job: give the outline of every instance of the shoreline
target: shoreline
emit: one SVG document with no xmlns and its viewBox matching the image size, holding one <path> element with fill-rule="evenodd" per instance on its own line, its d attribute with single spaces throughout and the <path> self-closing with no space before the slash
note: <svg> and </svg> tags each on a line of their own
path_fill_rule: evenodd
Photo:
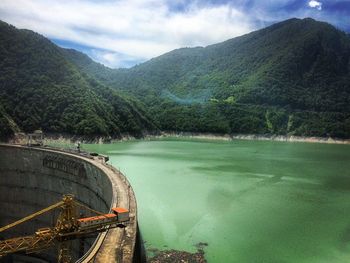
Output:
<svg viewBox="0 0 350 263">
<path fill-rule="evenodd" d="M 250 140 L 274 141 L 289 142 L 298 142 L 313 143 L 334 144 L 350 144 L 350 139 L 337 139 L 329 137 L 328 138 L 324 137 L 315 137 L 297 136 L 275 135 L 268 136 L 256 135 L 233 135 L 232 137 L 233 139 Z"/>
<path fill-rule="evenodd" d="M 163 133 L 158 136 L 150 136 L 151 139 L 154 138 L 160 139 L 165 138 L 182 138 L 210 140 L 226 141 L 243 140 L 270 141 L 293 142 L 320 143 L 329 144 L 350 144 L 350 139 L 339 139 L 328 137 L 314 137 L 286 135 L 270 135 L 248 134 L 231 134 L 233 135 L 225 134 L 225 135 L 205 133 Z"/>
<path fill-rule="evenodd" d="M 67 144 L 75 144 L 76 142 L 100 144 L 116 143 L 126 141 L 142 140 L 165 139 L 169 138 L 202 140 L 223 141 L 245 140 L 268 141 L 293 142 L 318 143 L 331 144 L 350 144 L 350 139 L 341 139 L 328 137 L 316 137 L 285 135 L 270 135 L 248 134 L 231 134 L 233 135 L 225 134 L 199 133 L 182 132 L 178 133 L 172 132 L 163 132 L 158 135 L 146 134 L 141 138 L 137 138 L 128 134 L 123 135 L 121 138 L 115 139 L 100 137 L 96 137 L 87 139 L 83 137 L 66 134 L 45 134 L 43 142 L 45 144 L 50 143 Z M 25 136 L 21 135 L 9 141 L 9 143 L 20 144 L 27 144 L 27 140 Z"/>
</svg>

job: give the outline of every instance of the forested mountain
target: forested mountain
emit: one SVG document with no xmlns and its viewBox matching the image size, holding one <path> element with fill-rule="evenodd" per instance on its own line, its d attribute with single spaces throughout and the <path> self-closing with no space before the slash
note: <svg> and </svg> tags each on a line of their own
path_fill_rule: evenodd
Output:
<svg viewBox="0 0 350 263">
<path fill-rule="evenodd" d="M 147 131 L 156 131 L 157 129 L 140 103 L 134 99 L 121 95 L 116 91 L 101 84 L 92 77 L 79 71 L 76 66 L 66 59 L 61 49 L 42 36 L 29 30 L 19 30 L 3 22 L 0 22 L 0 137 L 9 137 L 15 130 L 30 131 L 41 129 L 46 132 L 64 132 L 72 134 L 91 136 L 104 136 L 117 137 L 124 133 L 140 136 Z"/>
<path fill-rule="evenodd" d="M 21 30 L 0 21 L 0 137 L 8 137 L 16 131 L 30 131 L 40 128 L 46 132 L 63 132 L 80 135 L 117 137 L 124 133 L 140 136 L 147 131 L 157 131 L 158 127 L 162 130 L 179 132 L 183 131 L 198 132 L 280 134 L 350 138 L 350 36 L 328 24 L 309 19 L 291 19 L 249 34 L 206 47 L 184 48 L 170 52 L 129 69 L 111 69 L 93 61 L 87 56 L 77 51 L 58 47 L 44 37 L 29 30 Z"/>
<path fill-rule="evenodd" d="M 17 126 L 10 116 L 7 115 L 4 110 L 2 106 L 0 104 L 0 138 L 5 140 L 10 138 L 15 132 L 19 131 L 18 127 Z"/>
<path fill-rule="evenodd" d="M 84 55 L 75 51 L 66 51 L 65 56 L 81 70 L 93 76 L 103 83 L 118 90 L 123 90 L 143 100 L 157 123 L 163 130 L 230 133 L 265 133 L 321 136 L 350 137 L 350 37 L 329 24 L 309 19 L 291 19 L 255 32 L 207 47 L 187 48 L 178 49 L 127 70 L 123 69 L 112 70 L 94 62 Z"/>
</svg>

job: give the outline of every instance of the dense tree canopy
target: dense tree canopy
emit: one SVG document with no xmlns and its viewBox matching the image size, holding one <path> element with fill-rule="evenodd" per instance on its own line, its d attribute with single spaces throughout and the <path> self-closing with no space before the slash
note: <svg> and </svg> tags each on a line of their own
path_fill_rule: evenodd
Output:
<svg viewBox="0 0 350 263">
<path fill-rule="evenodd" d="M 137 97 L 146 104 L 155 120 L 162 129 L 178 131 L 195 131 L 241 133 L 263 133 L 350 137 L 348 126 L 350 114 L 350 36 L 328 24 L 310 19 L 291 19 L 261 30 L 217 44 L 203 48 L 199 47 L 178 49 L 127 70 L 123 69 L 112 70 L 94 62 L 81 53 L 67 51 L 66 56 L 83 71 L 95 77 L 104 83 L 118 90 L 124 90 Z"/>
<path fill-rule="evenodd" d="M 106 136 L 117 137 L 124 133 L 140 136 L 145 132 L 153 132 L 157 130 L 222 133 L 280 134 L 350 138 L 350 36 L 328 24 L 309 19 L 291 19 L 261 30 L 217 44 L 206 47 L 184 48 L 170 52 L 129 69 L 111 69 L 93 61 L 87 56 L 75 50 L 60 48 L 40 35 L 28 30 L 19 30 L 5 23 L 0 24 L 0 136 L 7 137 L 17 130 L 28 131 L 39 129 L 49 132 L 62 132 L 90 136 Z"/>
<path fill-rule="evenodd" d="M 124 133 L 129 133 L 136 136 L 141 136 L 144 131 L 157 131 L 156 127 L 149 118 L 139 102 L 132 100 L 101 84 L 86 74 L 81 72 L 62 55 L 62 49 L 58 47 L 45 38 L 31 31 L 25 30 L 19 30 L 1 21 L 0 26 L 0 93 L 1 132 L 4 136 L 12 133 L 7 129 L 11 126 L 5 124 L 8 118 L 13 119 L 20 129 L 26 132 L 41 129 L 47 132 L 66 132 L 72 134 L 91 136 L 104 136 L 117 137 Z"/>
</svg>

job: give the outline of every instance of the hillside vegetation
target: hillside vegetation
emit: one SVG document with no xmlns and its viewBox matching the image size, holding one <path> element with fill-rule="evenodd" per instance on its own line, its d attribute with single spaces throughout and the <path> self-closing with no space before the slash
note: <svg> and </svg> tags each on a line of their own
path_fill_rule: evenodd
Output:
<svg viewBox="0 0 350 263">
<path fill-rule="evenodd" d="M 100 136 L 119 137 L 123 132 L 136 136 L 141 136 L 145 132 L 158 131 L 141 104 L 135 99 L 120 95 L 118 92 L 101 84 L 92 77 L 79 71 L 76 66 L 66 59 L 61 49 L 45 38 L 38 34 L 28 30 L 19 30 L 1 21 L 0 29 L 0 137 L 4 138 L 13 135 L 15 125 L 21 131 L 29 132 L 41 128 L 44 132 L 65 133 L 89 136 Z"/>
<path fill-rule="evenodd" d="M 93 61 L 87 56 L 75 50 L 60 48 L 44 37 L 29 30 L 21 30 L 0 21 L 0 138 L 10 137 L 14 132 L 41 129 L 46 132 L 75 134 L 89 136 L 119 137 L 125 133 L 137 136 L 160 130 L 177 132 L 244 133 L 313 136 L 329 136 L 350 139 L 350 36 L 328 24 L 310 19 L 291 19 L 254 32 L 207 47 L 185 48 L 175 50 L 129 69 L 111 69 Z"/>
<path fill-rule="evenodd" d="M 208 47 L 186 48 L 175 50 L 129 69 L 110 69 L 94 62 L 86 56 L 76 51 L 66 51 L 65 56 L 81 70 L 117 90 L 125 91 L 143 101 L 156 122 L 163 130 L 228 133 L 264 133 L 350 138 L 350 37 L 329 24 L 309 19 L 290 19 L 261 30 Z"/>
<path fill-rule="evenodd" d="M 10 138 L 14 135 L 14 133 L 18 131 L 18 128 L 14 121 L 13 121 L 11 117 L 6 114 L 2 106 L 0 104 L 0 139 L 6 140 Z"/>
</svg>

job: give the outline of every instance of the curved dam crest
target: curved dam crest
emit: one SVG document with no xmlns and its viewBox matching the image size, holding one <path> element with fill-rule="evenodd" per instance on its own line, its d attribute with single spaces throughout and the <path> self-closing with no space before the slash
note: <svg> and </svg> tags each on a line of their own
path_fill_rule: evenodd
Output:
<svg viewBox="0 0 350 263">
<path fill-rule="evenodd" d="M 93 209 L 106 213 L 113 207 L 123 207 L 130 210 L 130 221 L 125 229 L 116 228 L 100 234 L 94 238 L 72 241 L 72 253 L 73 259 L 80 263 L 93 262 L 134 262 L 134 257 L 137 231 L 136 202 L 132 188 L 124 176 L 114 168 L 104 162 L 104 158 L 84 156 L 53 149 L 40 147 L 36 148 L 14 145 L 0 144 L 0 226 L 6 225 L 58 202 L 64 194 L 73 194 L 78 201 Z M 52 213 L 41 216 L 27 223 L 19 225 L 7 231 L 0 233 L 0 240 L 25 235 L 32 235 L 37 229 L 52 226 L 54 221 Z M 14 254 L 1 259 L 0 262 L 10 263 L 15 262 L 57 262 L 57 249 L 48 249 L 39 254 Z"/>
</svg>

